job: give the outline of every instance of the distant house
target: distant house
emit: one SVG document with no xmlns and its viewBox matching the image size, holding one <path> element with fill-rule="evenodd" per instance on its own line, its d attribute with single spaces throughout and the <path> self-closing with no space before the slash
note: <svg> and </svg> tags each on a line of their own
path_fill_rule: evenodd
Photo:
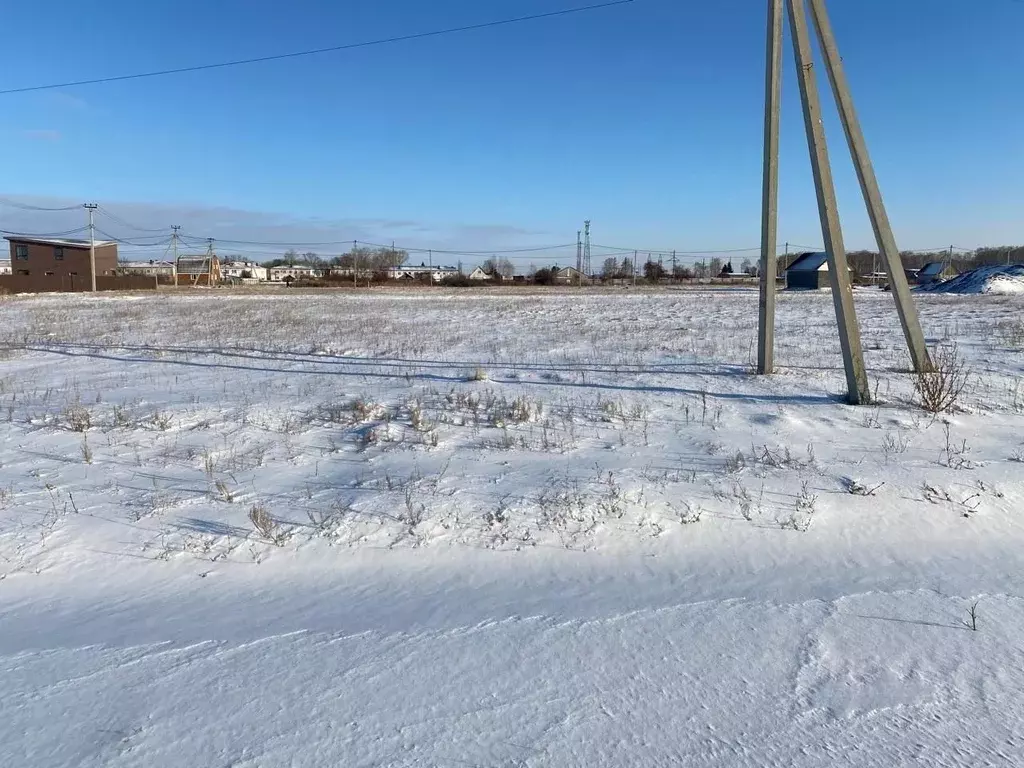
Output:
<svg viewBox="0 0 1024 768">
<path fill-rule="evenodd" d="M 485 271 L 482 267 L 478 266 L 468 275 L 468 279 L 474 281 L 488 281 L 493 279 L 493 277 L 489 272 Z"/>
<path fill-rule="evenodd" d="M 191 255 L 179 257 L 176 263 L 176 274 L 175 281 L 176 285 L 208 286 L 212 287 L 218 284 L 221 279 L 220 266 L 218 256 L 211 254 Z"/>
<path fill-rule="evenodd" d="M 582 276 L 579 270 L 571 266 L 565 266 L 552 269 L 552 282 L 556 284 L 573 285 L 580 283 L 581 279 L 586 280 Z"/>
<path fill-rule="evenodd" d="M 454 266 L 442 266 L 422 264 L 418 266 L 406 265 L 398 267 L 392 267 L 387 270 L 389 279 L 405 281 L 439 282 L 449 278 L 457 277 L 460 271 Z"/>
<path fill-rule="evenodd" d="M 0 259 L 0 275 L 7 274 L 7 275 L 12 274 L 11 263 L 11 259 Z"/>
<path fill-rule="evenodd" d="M 150 260 L 146 262 L 123 262 L 118 265 L 117 270 L 119 274 L 128 275 L 143 275 L 161 277 L 172 277 L 175 273 L 175 263 L 168 261 Z"/>
<path fill-rule="evenodd" d="M 823 252 L 802 253 L 792 262 L 785 272 L 786 288 L 790 290 L 814 290 L 831 288 L 829 273 L 828 255 Z"/>
<path fill-rule="evenodd" d="M 269 269 L 269 280 L 273 282 L 290 282 L 298 280 L 311 279 L 319 276 L 318 270 L 310 265 L 302 264 L 275 266 Z"/>
<path fill-rule="evenodd" d="M 265 282 L 268 278 L 268 270 L 255 262 L 239 261 L 232 261 L 221 264 L 221 276 L 225 279 L 230 279 L 240 281 L 250 281 Z"/>
<path fill-rule="evenodd" d="M 32 292 L 41 291 L 79 290 L 91 284 L 92 276 L 90 256 L 90 242 L 86 240 L 59 238 L 43 238 L 16 236 L 7 236 L 10 246 L 10 274 L 36 278 L 24 289 Z M 118 256 L 117 243 L 105 241 L 95 241 L 94 246 L 96 276 L 113 276 L 117 267 Z"/>
<path fill-rule="evenodd" d="M 926 285 L 943 281 L 957 275 L 956 271 L 942 262 L 929 262 L 915 272 L 914 281 L 918 285 Z"/>
<path fill-rule="evenodd" d="M 345 278 L 368 279 L 373 277 L 374 271 L 371 267 L 361 265 L 357 268 L 350 266 L 331 266 L 326 271 L 326 275 L 336 278 Z"/>
</svg>

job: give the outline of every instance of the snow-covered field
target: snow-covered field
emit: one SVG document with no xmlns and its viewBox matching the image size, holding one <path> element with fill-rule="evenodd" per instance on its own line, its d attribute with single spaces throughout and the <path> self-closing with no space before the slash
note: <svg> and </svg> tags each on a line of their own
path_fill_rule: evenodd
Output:
<svg viewBox="0 0 1024 768">
<path fill-rule="evenodd" d="M 858 291 L 857 304 L 877 405 L 847 407 L 829 294 L 780 296 L 777 376 L 753 377 L 757 307 L 755 291 L 690 291 L 84 295 L 0 298 L 0 766 L 72 766 L 773 766 L 1020 766 L 1024 756 L 1024 296 L 916 296 L 930 342 L 955 341 L 972 374 L 960 411 L 935 417 L 918 408 L 891 296 Z M 977 602 L 977 632 L 964 625 Z"/>
</svg>

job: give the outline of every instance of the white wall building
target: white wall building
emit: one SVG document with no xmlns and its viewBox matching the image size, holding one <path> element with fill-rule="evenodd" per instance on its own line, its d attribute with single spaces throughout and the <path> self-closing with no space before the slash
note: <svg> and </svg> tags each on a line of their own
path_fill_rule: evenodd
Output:
<svg viewBox="0 0 1024 768">
<path fill-rule="evenodd" d="M 0 275 L 7 274 L 12 274 L 12 268 L 10 259 L 0 259 Z"/>
<path fill-rule="evenodd" d="M 253 279 L 263 283 L 268 280 L 268 269 L 254 262 L 240 261 L 233 261 L 221 264 L 221 274 L 223 278 L 240 279 Z"/>
<path fill-rule="evenodd" d="M 479 281 L 488 281 L 493 279 L 492 275 L 479 266 L 477 266 L 468 276 L 468 280 Z"/>
<path fill-rule="evenodd" d="M 319 276 L 319 270 L 308 265 L 300 264 L 290 265 L 273 267 L 269 269 L 269 277 L 270 281 L 277 282 L 306 279 L 310 279 Z"/>
<path fill-rule="evenodd" d="M 150 260 L 145 262 L 125 262 L 119 263 L 117 269 L 120 274 L 131 274 L 153 276 L 173 276 L 175 272 L 175 265 L 173 262 L 154 260 Z"/>
<path fill-rule="evenodd" d="M 388 279 L 411 281 L 428 281 L 439 282 L 445 279 L 459 276 L 459 268 L 452 266 L 430 266 L 423 264 L 418 266 L 404 265 L 400 267 L 393 267 L 388 269 Z"/>
</svg>

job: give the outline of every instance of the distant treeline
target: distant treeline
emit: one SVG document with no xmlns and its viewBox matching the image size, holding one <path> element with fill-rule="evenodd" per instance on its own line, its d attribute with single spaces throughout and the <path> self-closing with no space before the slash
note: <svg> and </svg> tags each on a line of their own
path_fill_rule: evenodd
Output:
<svg viewBox="0 0 1024 768">
<path fill-rule="evenodd" d="M 1024 245 L 1017 246 L 1004 246 L 984 247 L 972 252 L 953 250 L 951 257 L 949 249 L 930 252 L 905 251 L 901 253 L 904 269 L 919 269 L 929 262 L 944 262 L 961 273 L 981 266 L 1014 263 L 1024 263 Z M 864 250 L 847 252 L 848 263 L 857 275 L 867 275 L 874 271 L 885 271 L 884 259 L 877 252 Z M 780 271 L 789 265 L 798 255 L 791 253 L 788 260 L 780 260 Z"/>
</svg>

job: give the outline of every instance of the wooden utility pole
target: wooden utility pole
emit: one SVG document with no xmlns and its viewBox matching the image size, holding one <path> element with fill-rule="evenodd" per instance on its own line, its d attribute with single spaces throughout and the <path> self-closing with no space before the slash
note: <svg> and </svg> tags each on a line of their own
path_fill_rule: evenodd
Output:
<svg viewBox="0 0 1024 768">
<path fill-rule="evenodd" d="M 178 245 L 180 225 L 172 225 L 172 262 L 173 266 L 172 273 L 174 280 L 174 284 L 177 288 L 178 282 L 177 264 L 178 258 Z"/>
<path fill-rule="evenodd" d="M 97 292 L 97 282 L 95 256 L 95 238 L 94 211 L 99 207 L 95 204 L 84 204 L 84 208 L 88 211 L 88 224 L 90 244 L 89 253 L 91 281 L 91 292 Z"/>
<path fill-rule="evenodd" d="M 758 355 L 758 374 L 771 374 L 774 369 L 774 341 L 777 263 L 776 252 L 778 208 L 778 167 L 784 8 L 782 0 L 768 0 L 768 28 L 764 142 L 764 169 L 762 205 L 762 238 L 760 276 Z"/>
<path fill-rule="evenodd" d="M 915 372 L 930 370 L 931 365 L 919 319 L 890 222 L 883 201 L 866 142 L 855 108 L 824 0 L 810 0 L 811 12 L 830 81 L 879 250 L 884 257 L 890 285 Z"/>
<path fill-rule="evenodd" d="M 804 0 L 788 0 L 790 22 L 807 137 L 825 248 L 828 258 L 829 273 L 848 388 L 848 401 L 855 405 L 870 403 L 870 393 L 856 317 L 851 284 L 821 111 L 820 97 L 814 72 L 813 54 Z"/>
</svg>

